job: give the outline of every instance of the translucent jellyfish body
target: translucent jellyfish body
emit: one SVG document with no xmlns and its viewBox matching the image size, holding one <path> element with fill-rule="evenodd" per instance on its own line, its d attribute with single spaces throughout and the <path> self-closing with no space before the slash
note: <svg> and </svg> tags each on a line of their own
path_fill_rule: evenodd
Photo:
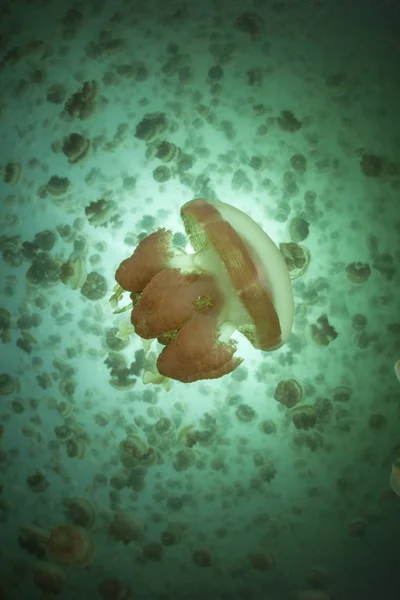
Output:
<svg viewBox="0 0 400 600">
<path fill-rule="evenodd" d="M 203 379 L 215 379 L 234 371 L 244 360 L 234 356 L 237 344 L 231 337 L 236 330 L 243 334 L 255 348 L 265 351 L 276 350 L 287 341 L 293 324 L 294 300 L 288 268 L 281 253 L 266 233 L 245 213 L 225 203 L 198 198 L 187 203 L 180 209 L 184 227 L 194 252 L 188 253 L 173 247 L 173 233 L 161 228 L 142 239 L 132 255 L 121 262 L 115 275 L 118 286 L 110 300 L 114 309 L 124 289 L 131 293 L 132 305 L 131 322 L 137 335 L 146 341 L 156 338 L 164 347 L 150 370 L 148 382 L 161 383 L 152 375 L 155 368 L 162 376 L 188 383 Z M 144 139 L 148 140 L 147 132 L 143 131 Z M 153 127 L 146 123 L 146 130 Z"/>
</svg>

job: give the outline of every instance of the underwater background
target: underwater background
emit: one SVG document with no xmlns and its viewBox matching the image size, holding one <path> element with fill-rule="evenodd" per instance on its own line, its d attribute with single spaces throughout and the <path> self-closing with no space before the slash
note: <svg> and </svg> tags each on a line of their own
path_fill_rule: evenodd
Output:
<svg viewBox="0 0 400 600">
<path fill-rule="evenodd" d="M 399 598 L 400 482 L 400 383 L 393 368 L 400 355 L 400 14 L 396 0 L 346 2 L 339 0 L 169 1 L 2 1 L 0 7 L 0 249 L 1 253 L 0 488 L 0 600 L 47 598 L 276 600 L 395 600 Z M 286 344 L 273 353 L 258 351 L 236 331 L 241 366 L 223 378 L 186 383 L 157 377 L 155 361 L 161 345 L 124 335 L 130 312 L 114 313 L 111 303 L 117 266 L 133 252 L 139 241 L 161 226 L 173 231 L 176 248 L 189 249 L 179 207 L 197 197 L 230 203 L 253 218 L 282 250 L 292 279 L 295 307 L 294 327 Z"/>
</svg>

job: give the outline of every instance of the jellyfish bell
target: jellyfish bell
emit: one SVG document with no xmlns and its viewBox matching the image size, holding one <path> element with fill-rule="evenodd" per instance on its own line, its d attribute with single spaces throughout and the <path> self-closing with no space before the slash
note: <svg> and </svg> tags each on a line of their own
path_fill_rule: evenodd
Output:
<svg viewBox="0 0 400 600">
<path fill-rule="evenodd" d="M 277 349 L 287 341 L 293 324 L 294 310 L 293 294 L 288 270 L 284 258 L 275 244 L 256 222 L 241 211 L 223 202 L 196 199 L 185 204 L 181 209 L 181 215 L 186 233 L 194 250 L 192 254 L 175 250 L 172 244 L 172 232 L 160 229 L 142 240 L 132 255 L 120 263 L 115 276 L 120 288 L 140 295 L 131 312 L 131 322 L 139 336 L 145 339 L 157 338 L 165 346 L 158 358 L 156 366 L 161 375 L 187 383 L 203 379 L 218 378 L 236 369 L 243 360 L 234 356 L 237 343 L 230 338 L 236 330 L 243 334 L 255 348 L 270 351 Z M 118 291 L 112 298 L 119 297 Z"/>
<path fill-rule="evenodd" d="M 49 546 L 49 553 L 52 559 L 61 563 L 77 566 L 87 566 L 92 560 L 94 552 L 94 543 L 92 538 L 84 528 L 76 525 L 60 525 L 52 528 L 50 533 Z"/>
</svg>

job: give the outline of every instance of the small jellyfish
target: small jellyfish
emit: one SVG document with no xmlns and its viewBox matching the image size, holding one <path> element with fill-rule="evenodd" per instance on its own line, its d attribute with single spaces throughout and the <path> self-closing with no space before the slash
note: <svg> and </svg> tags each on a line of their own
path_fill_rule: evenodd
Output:
<svg viewBox="0 0 400 600">
<path fill-rule="evenodd" d="M 68 498 L 63 500 L 64 511 L 66 515 L 73 523 L 75 525 L 88 529 L 94 524 L 96 517 L 96 506 L 92 501 L 86 498 L 76 497 Z"/>
<path fill-rule="evenodd" d="M 49 543 L 49 553 L 52 559 L 61 563 L 66 564 L 80 566 L 87 566 L 92 560 L 94 552 L 94 544 L 93 540 L 86 530 L 82 527 L 74 525 L 59 525 L 51 528 Z"/>
<path fill-rule="evenodd" d="M 392 469 L 390 477 L 390 484 L 393 491 L 399 496 L 400 496 L 400 458 L 397 458 L 392 465 Z"/>
<path fill-rule="evenodd" d="M 43 594 L 52 595 L 58 595 L 63 589 L 65 582 L 64 576 L 61 570 L 54 565 L 48 562 L 40 562 L 35 565 L 33 569 L 33 580 L 34 586 L 42 590 Z"/>
<path fill-rule="evenodd" d="M 398 380 L 400 383 L 400 360 L 397 360 L 394 366 L 394 370 Z"/>
</svg>

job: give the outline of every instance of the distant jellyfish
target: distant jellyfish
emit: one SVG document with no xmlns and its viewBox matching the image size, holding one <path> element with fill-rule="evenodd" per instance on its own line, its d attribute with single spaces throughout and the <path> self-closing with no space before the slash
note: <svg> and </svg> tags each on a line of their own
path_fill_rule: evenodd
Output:
<svg viewBox="0 0 400 600">
<path fill-rule="evenodd" d="M 175 545 L 181 542 L 183 533 L 185 529 L 185 525 L 181 523 L 177 522 L 169 522 L 167 528 L 161 532 L 160 538 L 162 546 L 170 546 Z"/>
<path fill-rule="evenodd" d="M 400 360 L 397 360 L 394 366 L 394 370 L 398 380 L 400 383 Z"/>
<path fill-rule="evenodd" d="M 35 556 L 40 559 L 44 558 L 48 544 L 48 532 L 36 525 L 32 524 L 33 525 L 21 526 L 19 530 L 18 541 L 19 547 L 30 554 Z M 1 593 L 0 598 L 2 598 Z"/>
<path fill-rule="evenodd" d="M 174 460 L 172 464 L 174 469 L 179 472 L 187 470 L 190 467 L 195 463 L 195 456 L 194 451 L 190 448 L 183 448 L 177 452 Z"/>
<path fill-rule="evenodd" d="M 126 513 L 119 512 L 114 514 L 113 520 L 110 524 L 108 532 L 111 537 L 113 537 L 115 541 L 121 541 L 125 546 L 131 542 L 139 541 L 143 535 L 143 525 Z"/>
<path fill-rule="evenodd" d="M 297 429 L 302 429 L 307 430 L 314 427 L 317 422 L 317 413 L 314 407 L 310 405 L 304 405 L 295 407 L 291 410 L 293 423 Z"/>
<path fill-rule="evenodd" d="M 276 433 L 276 426 L 273 420 L 271 419 L 266 419 L 268 420 L 264 420 L 259 424 L 259 428 L 261 432 L 268 435 L 268 434 L 272 434 Z"/>
<path fill-rule="evenodd" d="M 297 404 L 303 399 L 303 389 L 300 383 L 295 379 L 288 379 L 286 380 L 281 380 L 278 384 L 275 390 L 274 396 L 275 400 L 289 408 L 293 408 Z"/>
<path fill-rule="evenodd" d="M 175 431 L 175 426 L 172 420 L 165 417 L 161 417 L 155 424 L 155 429 L 159 437 L 164 438 L 168 438 L 174 435 Z"/>
<path fill-rule="evenodd" d="M 80 256 L 74 256 L 72 255 L 67 262 L 63 263 L 60 268 L 60 279 L 62 282 L 73 290 L 80 289 L 83 285 L 85 283 L 87 274 L 85 265 L 84 258 Z"/>
<path fill-rule="evenodd" d="M 365 282 L 369 278 L 371 274 L 371 270 L 370 266 L 366 263 L 358 262 L 353 262 L 348 264 L 346 268 L 347 276 L 350 281 L 355 284 L 361 284 Z"/>
<path fill-rule="evenodd" d="M 256 416 L 256 412 L 252 407 L 244 403 L 239 405 L 235 412 L 236 416 L 238 420 L 244 423 L 247 423 L 252 421 Z"/>
<path fill-rule="evenodd" d="M 120 458 L 122 463 L 126 468 L 130 468 L 135 466 L 139 464 L 149 451 L 149 448 L 147 444 L 143 439 L 136 435 L 127 435 L 127 438 L 121 441 L 119 447 Z"/>
<path fill-rule="evenodd" d="M 364 536 L 366 532 L 366 522 L 362 519 L 357 519 L 348 523 L 348 532 L 350 536 L 355 537 L 364 537 Z"/>
<path fill-rule="evenodd" d="M 381 430 L 385 428 L 387 424 L 387 421 L 384 415 L 380 414 L 372 414 L 370 417 L 368 424 L 369 424 L 370 429 L 377 431 Z"/>
<path fill-rule="evenodd" d="M 258 571 L 265 572 L 269 571 L 276 566 L 276 560 L 274 556 L 271 552 L 259 552 L 258 551 L 250 553 L 249 558 L 250 564 L 252 568 Z"/>
<path fill-rule="evenodd" d="M 106 600 L 128 600 L 131 596 L 131 591 L 130 587 L 126 584 L 114 578 L 106 578 L 101 581 L 98 586 L 98 590 L 100 597 Z"/>
<path fill-rule="evenodd" d="M 142 558 L 146 561 L 158 562 L 162 560 L 163 556 L 163 546 L 157 541 L 153 541 L 146 544 L 142 547 Z"/>
<path fill-rule="evenodd" d="M 399 496 L 400 496 L 400 458 L 397 458 L 392 465 L 392 469 L 390 477 L 390 484 L 393 491 Z"/>
<path fill-rule="evenodd" d="M 288 243 L 281 243 L 279 247 L 289 271 L 289 273 L 291 280 L 296 279 L 304 274 L 308 268 L 311 258 L 310 251 L 306 247 L 294 242 L 290 242 Z"/>
<path fill-rule="evenodd" d="M 213 558 L 211 553 L 208 549 L 200 548 L 193 551 L 192 556 L 192 560 L 195 565 L 204 568 L 211 567 L 213 563 Z"/>
<path fill-rule="evenodd" d="M 4 182 L 11 185 L 15 185 L 19 182 L 21 174 L 21 166 L 19 163 L 9 162 L 5 167 L 1 169 L 1 176 Z"/>
<path fill-rule="evenodd" d="M 33 582 L 36 587 L 43 591 L 44 594 L 53 595 L 58 595 L 62 590 L 65 584 L 65 577 L 58 567 L 47 562 L 40 562 L 34 566 L 33 573 Z"/>
<path fill-rule="evenodd" d="M 96 507 L 93 502 L 85 498 L 75 497 L 65 499 L 63 502 L 65 513 L 72 521 L 76 525 L 89 529 L 94 524 L 96 516 Z"/>
<path fill-rule="evenodd" d="M 47 489 L 49 484 L 44 474 L 40 471 L 36 471 L 27 477 L 27 482 L 28 486 L 32 492 L 36 493 L 40 493 Z"/>
<path fill-rule="evenodd" d="M 73 164 L 78 162 L 85 158 L 89 150 L 90 142 L 81 135 L 77 133 L 72 133 L 66 137 L 63 143 L 62 149 L 67 158 L 69 163 Z"/>
<path fill-rule="evenodd" d="M 49 552 L 52 559 L 61 563 L 78 566 L 86 566 L 91 562 L 94 552 L 94 544 L 93 540 L 87 531 L 82 527 L 74 525 L 62 525 L 53 527 L 50 533 L 49 548 Z"/>
</svg>

